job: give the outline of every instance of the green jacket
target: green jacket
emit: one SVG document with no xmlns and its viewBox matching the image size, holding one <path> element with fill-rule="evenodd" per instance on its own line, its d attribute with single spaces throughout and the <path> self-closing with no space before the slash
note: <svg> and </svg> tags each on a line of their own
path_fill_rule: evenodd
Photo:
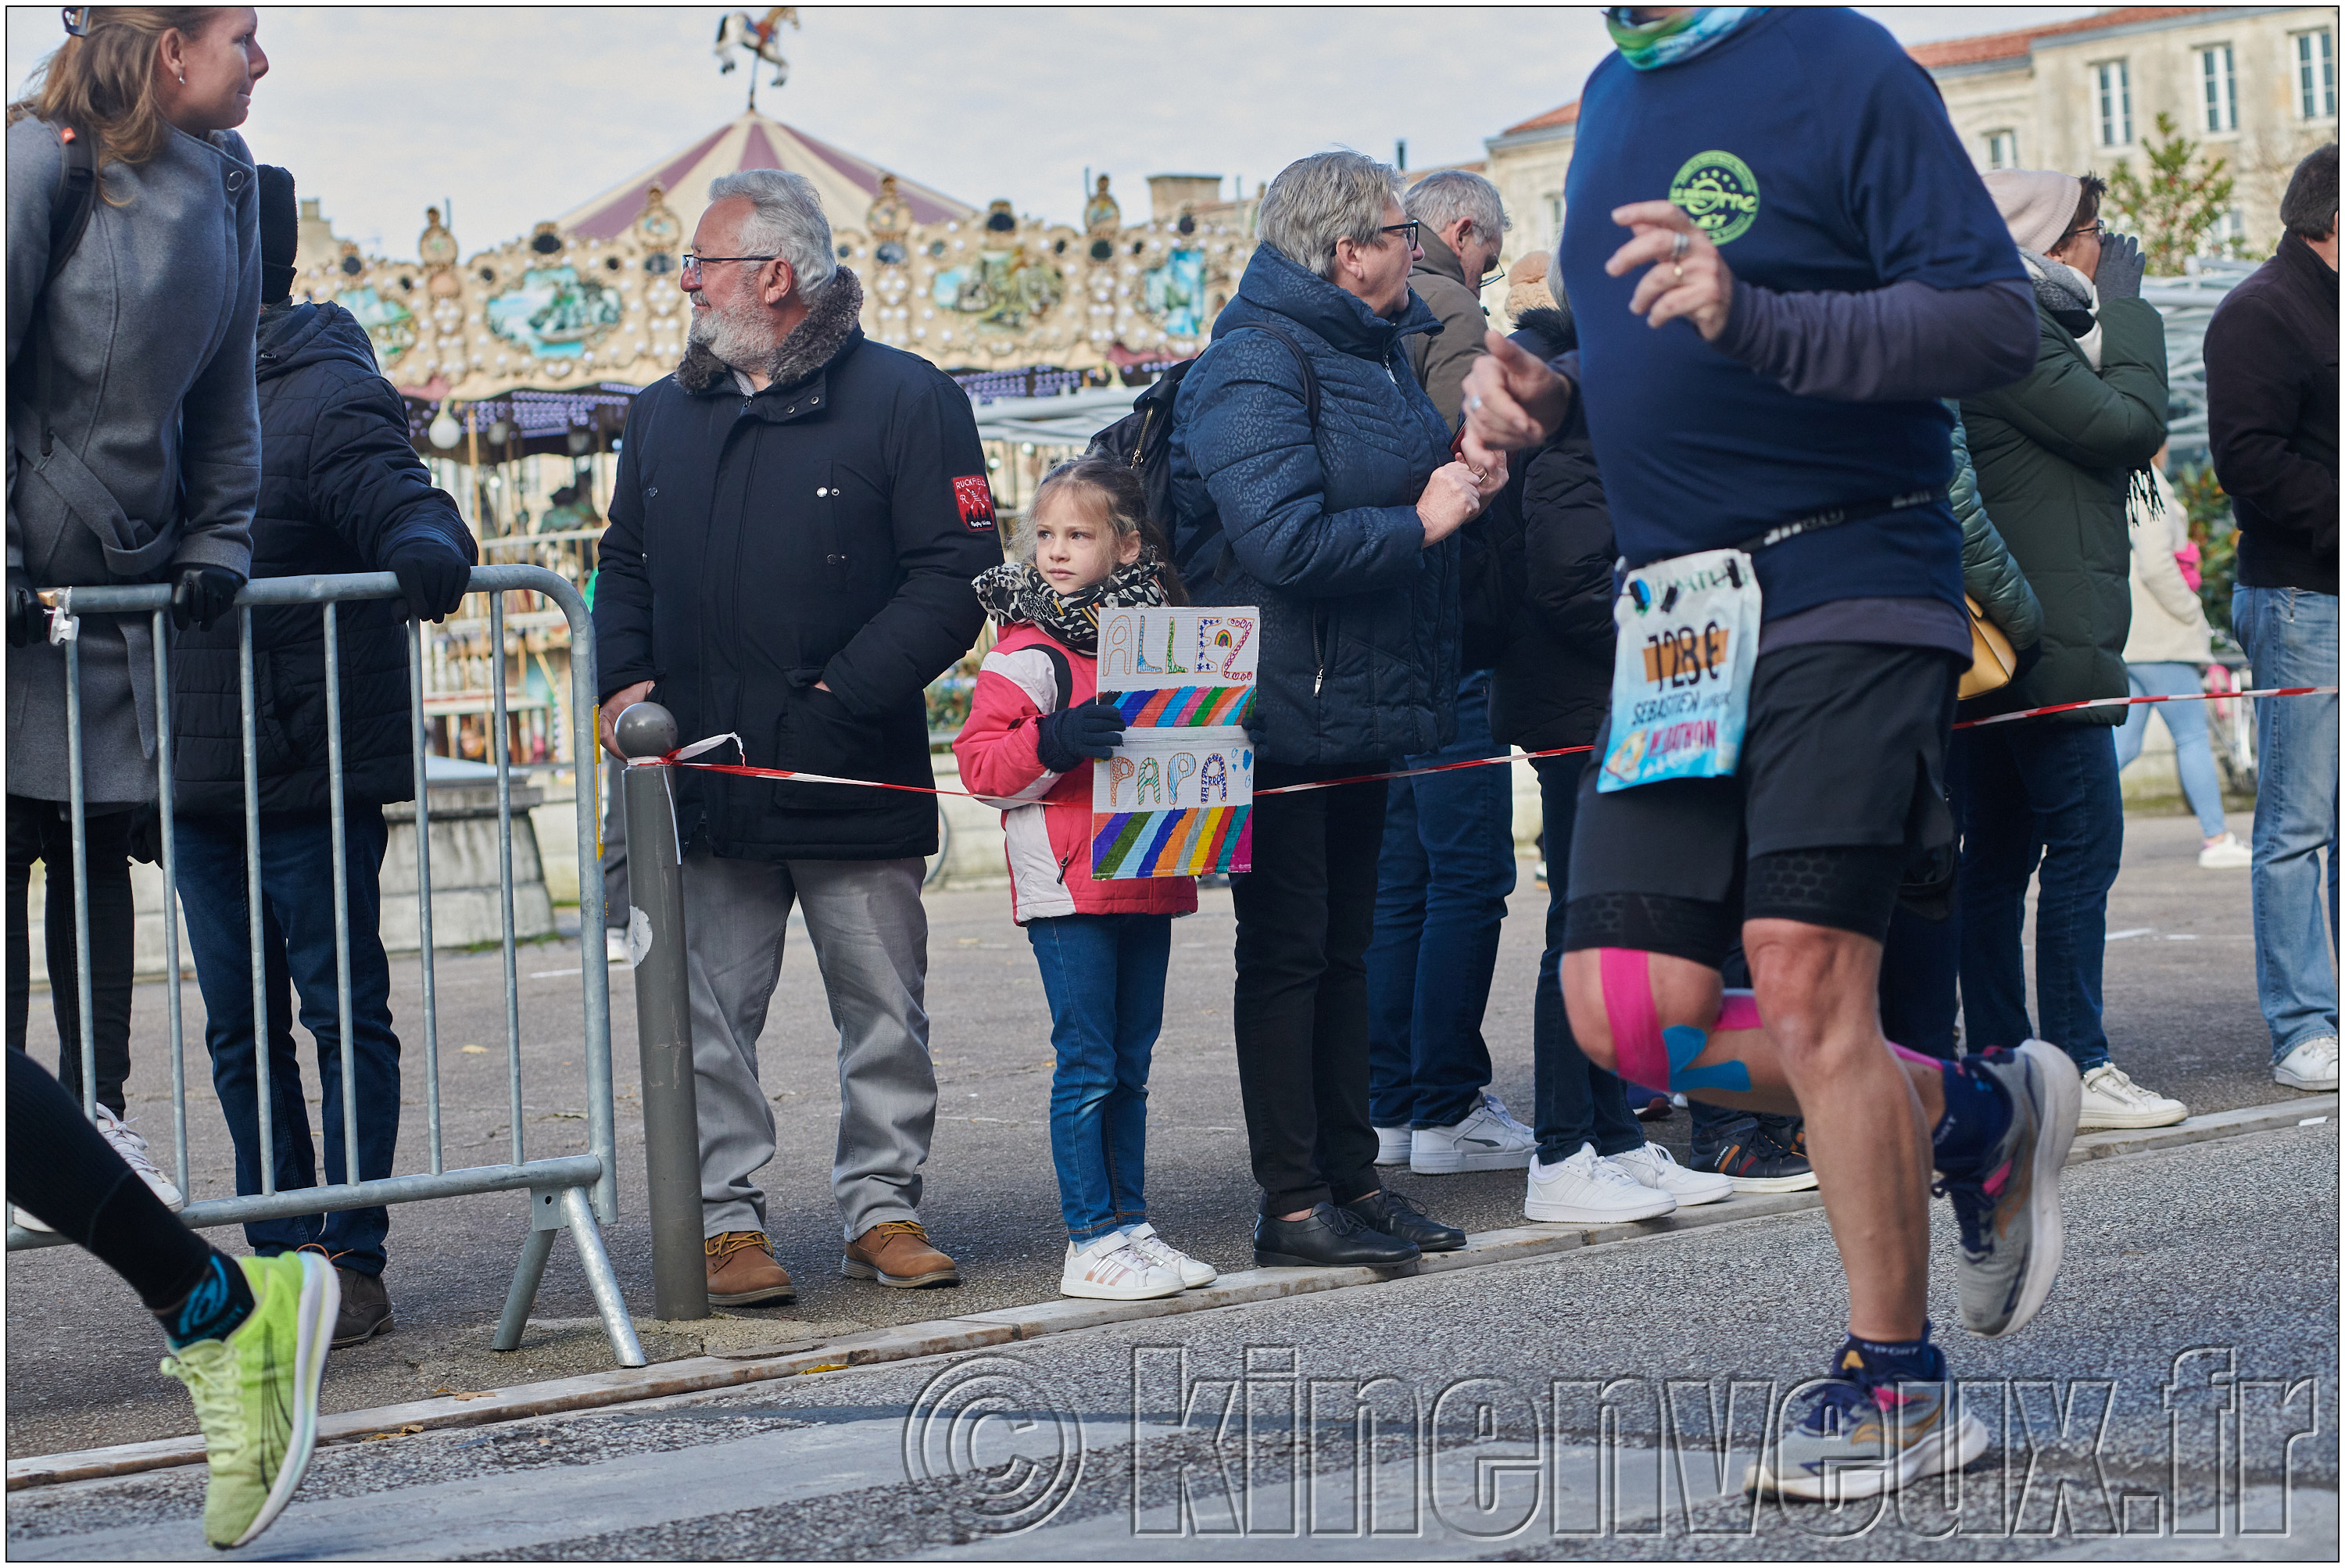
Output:
<svg viewBox="0 0 2345 1568">
<path fill-rule="evenodd" d="M 2101 307 L 2102 367 L 2096 373 L 2074 338 L 2039 306 L 2039 351 L 2035 371 L 2018 383 L 1961 403 L 1980 497 L 2042 606 L 2044 655 L 2029 675 L 1981 701 L 1985 712 L 2121 696 L 2128 689 L 2122 655 L 2130 622 L 2129 541 L 2126 503 L 2130 474 L 2149 463 L 2166 439 L 2167 372 L 2162 322 L 2156 310 L 2138 299 L 2120 299 Z M 2060 721 L 2110 726 L 2122 722 L 2123 710 L 2112 708 L 2059 715 Z"/>
<path fill-rule="evenodd" d="M 1987 619 L 2005 633 L 2015 651 L 2023 651 L 2039 643 L 2045 624 L 2041 605 L 1982 503 L 1958 403 L 1948 402 L 1955 415 L 1953 435 L 1954 476 L 1949 487 L 1949 500 L 1963 531 L 1963 569 L 1965 592 L 1978 602 Z"/>
</svg>

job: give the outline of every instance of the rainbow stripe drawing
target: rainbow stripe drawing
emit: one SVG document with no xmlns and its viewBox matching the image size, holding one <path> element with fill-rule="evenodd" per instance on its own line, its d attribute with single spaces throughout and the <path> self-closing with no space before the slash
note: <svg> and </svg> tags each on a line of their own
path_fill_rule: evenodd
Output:
<svg viewBox="0 0 2345 1568">
<path fill-rule="evenodd" d="M 1101 697 L 1114 704 L 1126 718 L 1125 742 L 1094 771 L 1092 821 L 1094 879 L 1110 880 L 1248 871 L 1251 868 L 1252 745 L 1244 726 L 1254 693 L 1260 615 L 1253 606 L 1109 610 L 1100 616 L 1098 681 Z"/>
</svg>

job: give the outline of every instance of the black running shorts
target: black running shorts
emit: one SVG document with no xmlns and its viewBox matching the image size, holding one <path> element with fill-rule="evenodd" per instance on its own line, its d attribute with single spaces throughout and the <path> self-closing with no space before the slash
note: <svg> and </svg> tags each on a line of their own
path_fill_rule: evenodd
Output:
<svg viewBox="0 0 2345 1568">
<path fill-rule="evenodd" d="M 1943 650 L 1862 643 L 1814 643 L 1762 655 L 1755 664 L 1739 772 L 1731 779 L 1666 780 L 1601 793 L 1599 765 L 1584 770 L 1571 850 L 1565 949 L 1619 946 L 1669 953 L 1717 968 L 1747 919 L 1786 918 L 1883 939 L 1909 865 L 1952 840 L 1941 780 L 1961 667 Z M 1600 759 L 1609 742 L 1609 725 L 1592 756 Z"/>
</svg>

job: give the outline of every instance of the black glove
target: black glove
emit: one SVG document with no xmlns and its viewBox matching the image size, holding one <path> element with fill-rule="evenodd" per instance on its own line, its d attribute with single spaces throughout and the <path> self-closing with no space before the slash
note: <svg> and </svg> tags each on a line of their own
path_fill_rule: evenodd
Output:
<svg viewBox="0 0 2345 1568">
<path fill-rule="evenodd" d="M 217 565 L 195 565 L 180 569 L 171 598 L 171 618 L 176 628 L 185 631 L 191 623 L 199 630 L 207 630 L 231 607 L 233 600 L 246 580 L 242 575 Z"/>
<path fill-rule="evenodd" d="M 2094 276 L 2095 288 L 2102 300 L 2139 299 L 2141 282 L 2147 264 L 2137 241 L 2129 236 L 2112 233 L 2102 238 L 2100 255 Z"/>
<path fill-rule="evenodd" d="M 23 647 L 44 640 L 46 634 L 46 612 L 20 572 L 10 571 L 6 584 L 6 641 L 10 646 Z"/>
<path fill-rule="evenodd" d="M 1097 699 L 1044 716 L 1038 721 L 1037 750 L 1043 766 L 1054 772 L 1068 773 L 1087 759 L 1105 759 L 1121 741 L 1126 723 L 1119 708 L 1102 699 Z"/>
<path fill-rule="evenodd" d="M 438 622 L 459 607 L 468 590 L 471 565 L 453 548 L 435 541 L 421 541 L 404 545 L 391 553 L 384 565 L 397 576 L 411 619 Z"/>
<path fill-rule="evenodd" d="M 2015 649 L 2015 666 L 2012 678 L 2015 682 L 2025 678 L 2041 660 L 2045 652 L 2044 644 L 2040 641 Z"/>
</svg>

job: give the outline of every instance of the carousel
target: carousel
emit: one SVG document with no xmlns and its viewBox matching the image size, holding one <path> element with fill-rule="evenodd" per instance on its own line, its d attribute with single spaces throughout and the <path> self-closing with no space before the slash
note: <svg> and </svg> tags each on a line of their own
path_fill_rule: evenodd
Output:
<svg viewBox="0 0 2345 1568">
<path fill-rule="evenodd" d="M 754 83 L 761 66 L 786 76 L 774 36 L 794 19 L 787 10 L 726 16 L 717 44 L 725 70 L 748 54 L 752 95 L 743 113 L 532 230 L 470 255 L 438 208 L 427 209 L 412 260 L 368 255 L 314 219 L 305 224 L 301 290 L 348 308 L 369 333 L 383 372 L 406 397 L 414 444 L 479 535 L 484 562 L 542 564 L 584 588 L 592 578 L 621 433 L 634 393 L 672 370 L 683 353 L 690 304 L 676 284 L 681 257 L 714 179 L 739 169 L 782 168 L 807 176 L 820 194 L 840 260 L 864 285 L 863 331 L 872 339 L 923 356 L 954 377 L 980 406 L 1000 513 L 1014 518 L 1044 469 L 1105 420 L 1090 414 L 1199 351 L 1252 253 L 1253 202 L 1222 199 L 1219 176 L 1152 176 L 1147 217 L 1127 219 L 1109 175 L 1091 182 L 1076 225 L 1017 213 L 1008 199 L 978 208 L 756 111 Z M 512 725 L 502 741 L 516 764 L 563 767 L 576 756 L 583 720 L 566 711 L 568 631 L 563 614 L 533 594 L 511 595 L 502 651 L 491 647 L 483 600 L 441 627 L 425 672 L 434 748 L 447 757 L 488 759 L 493 692 L 502 669 Z"/>
</svg>

